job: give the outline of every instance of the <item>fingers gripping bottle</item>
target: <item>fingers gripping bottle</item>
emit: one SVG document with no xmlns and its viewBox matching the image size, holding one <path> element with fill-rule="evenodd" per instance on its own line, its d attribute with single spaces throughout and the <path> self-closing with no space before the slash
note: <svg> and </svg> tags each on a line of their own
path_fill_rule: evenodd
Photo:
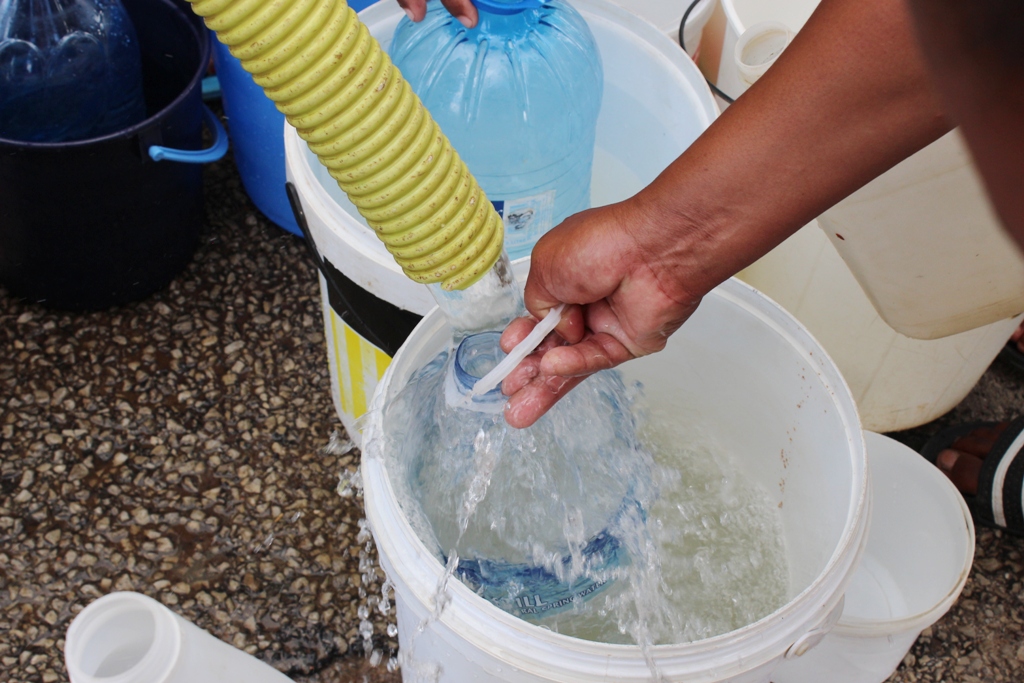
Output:
<svg viewBox="0 0 1024 683">
<path fill-rule="evenodd" d="M 480 15 L 477 26 L 468 30 L 437 1 L 429 2 L 426 18 L 417 24 L 404 17 L 396 29 L 389 54 L 449 138 L 503 218 L 505 229 L 505 247 L 512 260 L 529 254 L 536 239 L 565 218 L 590 206 L 590 187 L 596 128 L 603 90 L 603 70 L 596 42 L 583 17 L 564 0 L 474 0 Z"/>
</svg>

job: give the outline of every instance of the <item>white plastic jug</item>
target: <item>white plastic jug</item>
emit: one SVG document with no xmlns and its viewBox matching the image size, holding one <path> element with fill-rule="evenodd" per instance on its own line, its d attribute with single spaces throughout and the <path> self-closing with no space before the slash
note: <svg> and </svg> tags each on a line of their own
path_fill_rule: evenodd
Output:
<svg viewBox="0 0 1024 683">
<path fill-rule="evenodd" d="M 936 339 L 980 327 L 1024 313 L 1024 256 L 1001 227 L 990 206 L 961 135 L 954 131 L 920 151 L 826 211 L 818 221 L 884 320 L 895 330 L 914 339 Z M 745 33 L 763 29 L 762 22 L 778 22 L 792 31 L 800 30 L 817 5 L 817 0 L 721 0 L 727 26 L 721 46 L 718 72 L 712 78 L 725 93 L 737 97 L 750 85 L 736 47 L 743 47 Z"/>
<path fill-rule="evenodd" d="M 290 683 L 290 679 L 269 665 L 213 636 L 148 596 L 133 592 L 115 592 L 95 600 L 79 613 L 68 628 L 64 648 L 66 665 L 71 683 Z"/>
<path fill-rule="evenodd" d="M 1020 320 L 1005 317 L 1021 310 L 1003 309 L 1003 318 L 980 319 L 992 314 L 993 308 L 980 300 L 966 328 L 964 314 L 945 309 L 945 337 L 934 339 L 912 338 L 882 318 L 883 298 L 869 297 L 868 293 L 885 288 L 890 301 L 904 288 L 897 317 L 909 325 L 909 315 L 919 315 L 914 336 L 924 336 L 921 322 L 936 323 L 935 306 L 948 306 L 937 288 L 932 295 L 918 285 L 905 282 L 910 271 L 943 279 L 943 291 L 952 286 L 970 291 L 973 296 L 992 296 L 988 281 L 981 287 L 962 287 L 978 274 L 963 272 L 971 263 L 962 235 L 956 233 L 955 221 L 985 223 L 984 236 L 966 238 L 990 247 L 982 260 L 1000 271 L 985 276 L 999 278 L 1002 288 L 1023 273 L 1019 264 L 998 266 L 992 260 L 1018 259 L 999 226 L 995 224 L 955 132 L 951 133 L 845 200 L 741 273 L 740 277 L 773 298 L 801 320 L 824 345 L 848 380 L 866 429 L 884 432 L 908 428 L 933 420 L 960 403 L 988 367 Z M 737 59 L 755 32 L 775 24 L 798 30 L 816 7 L 816 0 L 761 1 L 723 0 L 724 38 L 718 43 L 704 42 L 721 54 L 717 85 L 729 95 L 740 95 L 753 79 L 745 79 Z M 945 236 L 930 246 L 912 243 L 934 229 L 930 205 L 942 206 Z M 884 274 L 881 260 L 871 262 L 864 250 L 870 242 L 887 251 Z M 820 226 L 835 226 L 838 220 L 844 225 L 830 241 Z M 956 177 L 966 181 L 955 188 L 942 186 Z M 1005 290 L 988 303 L 1006 302 Z M 947 265 L 949 260 L 962 261 L 955 269 Z M 954 324 L 965 330 L 950 335 Z M 857 249 L 840 251 L 855 242 Z"/>
<path fill-rule="evenodd" d="M 915 339 L 937 339 L 1011 318 L 1024 311 L 1024 263 L 1019 248 L 1002 228 L 987 199 L 980 178 L 971 163 L 969 152 L 960 134 L 955 130 L 907 159 L 834 206 L 819 217 L 820 226 L 842 256 L 884 320 L 897 331 Z"/>
<path fill-rule="evenodd" d="M 753 288 L 731 279 L 707 296 L 694 316 L 671 338 L 665 351 L 622 365 L 626 379 L 642 381 L 651 404 L 668 406 L 704 429 L 735 457 L 750 480 L 763 488 L 779 506 L 790 567 L 789 602 L 757 622 L 718 636 L 686 644 L 655 646 L 653 655 L 666 681 L 700 681 L 704 683 L 767 683 L 782 659 L 801 656 L 821 640 L 841 613 L 843 595 L 864 546 L 870 505 L 863 437 L 849 391 L 825 352 L 797 321 Z M 509 615 L 454 579 L 447 584 L 451 601 L 437 620 L 419 627 L 434 608 L 434 595 L 445 568 L 419 538 L 400 508 L 384 462 L 381 411 L 371 411 L 367 418 L 362 469 L 366 509 L 383 566 L 394 585 L 404 677 L 446 683 L 505 681 L 511 683 L 646 683 L 652 676 L 639 647 L 603 644 L 564 636 Z M 412 373 L 450 343 L 450 332 L 437 310 L 427 315 L 396 356 L 374 395 L 378 405 L 403 386 Z"/>
</svg>

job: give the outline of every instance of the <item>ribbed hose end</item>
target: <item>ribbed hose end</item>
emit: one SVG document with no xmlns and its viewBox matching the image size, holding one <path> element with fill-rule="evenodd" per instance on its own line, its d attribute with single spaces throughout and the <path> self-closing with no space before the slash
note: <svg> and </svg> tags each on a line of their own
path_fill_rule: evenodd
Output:
<svg viewBox="0 0 1024 683">
<path fill-rule="evenodd" d="M 334 177 L 410 279 L 425 284 L 440 283 L 443 290 L 465 289 L 485 275 L 499 258 L 503 245 L 503 222 L 470 172 L 391 60 L 344 0 L 189 0 L 194 11 L 238 59 Z"/>
</svg>

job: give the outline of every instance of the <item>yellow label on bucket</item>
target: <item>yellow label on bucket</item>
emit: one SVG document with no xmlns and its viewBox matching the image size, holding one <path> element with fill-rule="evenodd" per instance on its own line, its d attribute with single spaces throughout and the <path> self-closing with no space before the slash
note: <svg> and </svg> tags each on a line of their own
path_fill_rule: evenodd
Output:
<svg viewBox="0 0 1024 683">
<path fill-rule="evenodd" d="M 374 390 L 391 361 L 391 357 L 362 337 L 341 318 L 325 301 L 324 314 L 328 336 L 327 340 L 332 389 L 335 393 L 335 404 L 347 429 L 351 429 L 351 424 L 366 412 Z"/>
</svg>

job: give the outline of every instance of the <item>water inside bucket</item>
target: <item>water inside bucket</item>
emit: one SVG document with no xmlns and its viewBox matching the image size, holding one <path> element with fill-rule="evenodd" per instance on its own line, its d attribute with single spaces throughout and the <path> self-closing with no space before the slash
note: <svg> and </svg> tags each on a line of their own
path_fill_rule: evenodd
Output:
<svg viewBox="0 0 1024 683">
<path fill-rule="evenodd" d="M 641 437 L 653 455 L 658 471 L 659 495 L 649 514 L 647 529 L 657 551 L 649 556 L 660 565 L 658 573 L 633 572 L 630 580 L 610 589 L 602 600 L 577 613 L 560 614 L 539 623 L 559 633 L 597 642 L 633 644 L 637 633 L 645 633 L 654 644 L 692 642 L 742 628 L 773 612 L 789 598 L 789 560 L 785 550 L 780 512 L 766 491 L 742 475 L 741 464 L 713 439 L 672 411 L 656 410 L 647 416 Z M 664 584 L 642 586 L 637 583 L 657 577 Z"/>
<path fill-rule="evenodd" d="M 645 410 L 641 386 L 627 391 L 615 371 L 588 379 L 529 432 L 508 429 L 499 412 L 476 421 L 470 411 L 449 409 L 442 393 L 451 361 L 445 351 L 421 369 L 385 410 L 389 461 L 405 511 L 423 542 L 449 570 L 484 598 L 503 609 L 556 632 L 598 642 L 648 645 L 694 641 L 738 629 L 773 612 L 787 600 L 790 581 L 779 509 L 766 492 L 744 478 L 736 461 L 675 410 Z M 642 423 L 642 439 L 618 441 L 611 434 L 631 433 Z M 443 589 L 435 601 L 443 605 Z"/>
<path fill-rule="evenodd" d="M 864 541 L 868 507 L 863 442 L 853 403 L 834 367 L 809 335 L 772 303 L 738 281 L 728 281 L 709 295 L 689 322 L 670 339 L 666 351 L 625 364 L 621 374 L 630 381 L 642 381 L 647 400 L 664 406 L 701 441 L 694 425 L 716 438 L 712 445 L 736 460 L 744 478 L 760 489 L 780 518 L 789 567 L 788 601 L 760 621 L 711 639 L 653 647 L 658 669 L 668 679 L 767 683 L 785 652 L 812 630 L 831 622 Z M 419 538 L 398 500 L 400 479 L 390 466 L 380 411 L 371 411 L 365 425 L 362 467 L 366 508 L 383 566 L 394 585 L 398 625 L 405 676 L 433 664 L 443 683 L 471 680 L 513 680 L 529 683 L 557 680 L 650 682 L 652 667 L 641 648 L 604 644 L 568 637 L 523 621 L 483 600 L 459 581 L 450 581 L 445 592 L 446 607 L 438 620 L 433 618 L 444 566 Z M 436 311 L 429 314 L 396 355 L 374 398 L 389 401 L 415 372 L 450 344 L 451 333 Z"/>
</svg>

